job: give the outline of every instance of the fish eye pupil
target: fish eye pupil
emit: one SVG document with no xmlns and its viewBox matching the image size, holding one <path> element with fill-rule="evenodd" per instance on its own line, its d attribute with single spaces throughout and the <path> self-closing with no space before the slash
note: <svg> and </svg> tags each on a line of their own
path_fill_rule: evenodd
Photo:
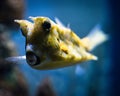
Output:
<svg viewBox="0 0 120 96">
<path fill-rule="evenodd" d="M 51 25 L 52 24 L 48 21 L 44 21 L 44 23 L 42 25 L 43 29 L 47 31 L 47 32 L 50 31 Z"/>
</svg>

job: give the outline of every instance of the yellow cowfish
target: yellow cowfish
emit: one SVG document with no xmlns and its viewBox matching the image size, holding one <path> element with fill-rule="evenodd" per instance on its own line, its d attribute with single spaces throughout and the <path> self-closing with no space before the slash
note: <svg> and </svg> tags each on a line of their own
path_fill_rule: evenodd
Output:
<svg viewBox="0 0 120 96">
<path fill-rule="evenodd" d="M 84 62 L 90 60 L 97 60 L 97 57 L 90 53 L 89 52 L 99 44 L 105 41 L 106 39 L 106 35 L 103 33 L 99 31 L 90 33 L 89 35 L 82 39 L 77 36 L 71 29 L 66 27 L 56 18 L 56 22 L 52 21 L 50 18 L 46 17 L 30 17 L 30 19 L 34 22 L 30 22 L 27 20 L 15 20 L 19 25 L 20 23 L 21 30 L 23 35 L 26 39 L 26 47 L 25 45 L 26 53 L 26 60 L 29 65 L 33 68 L 42 70 L 47 69 L 52 69 L 64 67 L 73 65 Z"/>
</svg>

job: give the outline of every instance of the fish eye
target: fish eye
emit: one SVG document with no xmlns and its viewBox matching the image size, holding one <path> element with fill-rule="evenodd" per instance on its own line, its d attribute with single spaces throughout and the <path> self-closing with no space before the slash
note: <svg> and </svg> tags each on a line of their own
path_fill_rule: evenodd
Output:
<svg viewBox="0 0 120 96">
<path fill-rule="evenodd" d="M 50 21 L 44 21 L 42 25 L 43 29 L 48 32 L 50 31 L 51 25 Z"/>
<path fill-rule="evenodd" d="M 26 60 L 29 65 L 33 66 L 39 64 L 40 64 L 40 60 L 38 56 L 36 56 L 36 54 L 32 52 L 26 52 Z"/>
</svg>

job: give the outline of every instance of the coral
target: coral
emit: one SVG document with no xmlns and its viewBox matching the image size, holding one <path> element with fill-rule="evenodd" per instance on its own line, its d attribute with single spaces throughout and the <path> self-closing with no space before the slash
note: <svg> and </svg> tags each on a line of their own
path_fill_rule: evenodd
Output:
<svg viewBox="0 0 120 96">
<path fill-rule="evenodd" d="M 19 19 L 23 18 L 24 14 L 25 4 L 24 5 L 24 0 L 1 0 L 0 5 L 0 21 L 1 23 L 6 25 L 10 27 L 13 26 L 17 25 L 16 24 L 15 22 L 14 24 L 14 19 Z"/>
<path fill-rule="evenodd" d="M 26 84 L 26 80 L 25 78 L 18 68 L 18 67 L 14 65 L 10 62 L 8 62 L 4 60 L 0 59 L 0 96 L 3 96 L 2 94 L 6 93 L 5 94 L 4 96 L 25 96 L 29 96 L 28 87 L 27 82 Z"/>
<path fill-rule="evenodd" d="M 4 25 L 0 24 L 0 58 L 4 58 L 9 56 L 13 56 L 17 54 L 16 48 L 14 43 L 15 42 L 11 41 L 9 34 L 9 31 L 7 29 Z"/>
<path fill-rule="evenodd" d="M 53 91 L 53 87 L 49 79 L 50 78 L 45 78 L 47 79 L 43 79 L 42 83 L 41 81 L 42 84 L 38 87 L 37 91 L 36 96 L 57 96 L 54 90 Z"/>
</svg>

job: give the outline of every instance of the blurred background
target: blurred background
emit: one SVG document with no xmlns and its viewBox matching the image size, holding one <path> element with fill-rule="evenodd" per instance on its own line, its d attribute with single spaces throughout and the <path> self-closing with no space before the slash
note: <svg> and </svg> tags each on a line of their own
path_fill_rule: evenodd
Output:
<svg viewBox="0 0 120 96">
<path fill-rule="evenodd" d="M 120 96 L 120 71 L 119 73 L 120 65 L 120 55 L 119 57 L 120 49 L 120 37 L 119 39 L 120 31 L 120 2 L 117 0 L 57 0 L 1 0 L 0 7 L 0 96 Z M 104 32 L 109 35 L 109 40 L 96 48 L 91 52 L 99 57 L 98 61 L 91 61 L 69 67 L 51 70 L 46 70 L 44 71 L 32 69 L 26 62 L 21 62 L 17 65 L 11 63 L 4 60 L 4 58 L 12 56 L 25 55 L 25 39 L 22 35 L 20 31 L 19 27 L 15 22 L 14 24 L 14 19 L 28 19 L 29 16 L 46 16 L 54 20 L 54 16 L 55 17 L 59 18 L 64 25 L 70 24 L 70 28 L 81 38 L 87 35 L 95 26 L 99 24 Z"/>
</svg>

